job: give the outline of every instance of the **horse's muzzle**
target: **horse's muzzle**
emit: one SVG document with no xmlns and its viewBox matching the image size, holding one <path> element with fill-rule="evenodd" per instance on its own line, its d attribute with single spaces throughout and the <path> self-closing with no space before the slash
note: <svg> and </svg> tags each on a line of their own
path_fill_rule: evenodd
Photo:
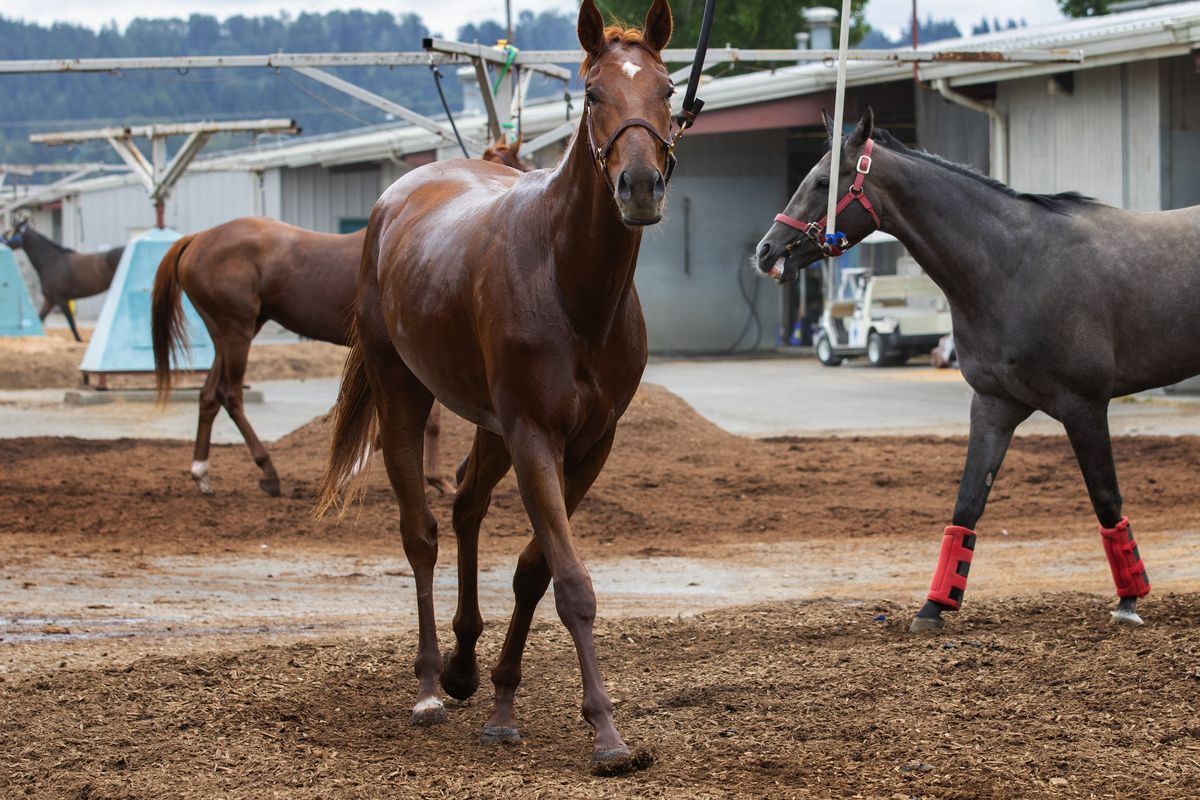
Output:
<svg viewBox="0 0 1200 800">
<path fill-rule="evenodd" d="M 615 188 L 615 198 L 623 220 L 628 225 L 641 226 L 655 224 L 661 220 L 665 203 L 666 189 L 664 176 L 659 169 L 648 167 L 634 167 L 622 171 L 618 177 Z"/>
</svg>

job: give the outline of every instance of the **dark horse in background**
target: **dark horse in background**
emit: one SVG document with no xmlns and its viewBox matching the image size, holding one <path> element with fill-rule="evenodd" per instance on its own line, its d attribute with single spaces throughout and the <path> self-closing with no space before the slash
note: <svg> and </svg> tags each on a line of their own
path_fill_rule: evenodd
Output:
<svg viewBox="0 0 1200 800">
<path fill-rule="evenodd" d="M 212 424 L 223 406 L 238 428 L 263 474 L 259 487 L 270 496 L 280 495 L 279 478 L 269 455 L 244 413 L 243 384 L 252 339 L 269 319 L 304 337 L 345 346 L 349 344 L 350 307 L 354 300 L 365 229 L 349 234 L 319 234 L 266 218 L 241 218 L 177 240 L 164 256 L 157 271 L 152 296 L 152 336 L 159 401 L 165 401 L 172 388 L 171 356 L 186 349 L 186 329 L 180 294 L 185 291 L 207 327 L 214 344 L 215 357 L 199 396 L 199 417 L 191 474 L 202 494 L 212 494 L 209 463 Z M 436 407 L 426 431 L 426 472 L 429 483 L 444 493 L 453 488 L 440 469 L 439 414 Z M 519 143 L 498 142 L 486 150 L 482 158 L 528 172 L 529 167 L 519 157 Z"/>
<path fill-rule="evenodd" d="M 380 431 L 386 469 L 399 504 L 403 546 L 415 576 L 420 639 L 414 666 L 419 685 L 411 722 L 428 725 L 447 719 L 438 688 L 461 700 L 471 697 L 480 683 L 475 647 L 483 627 L 477 592 L 478 533 L 496 484 L 512 467 L 533 531 L 513 574 L 515 608 L 492 677 L 495 705 L 481 732 L 484 743 L 519 739 L 513 708 L 527 635 L 536 606 L 553 579 L 557 613 L 573 639 L 583 678 L 583 716 L 594 730 L 593 770 L 609 774 L 645 764 L 622 742 L 602 679 L 592 635 L 597 603 L 589 575 L 574 545 L 570 519 L 608 459 L 618 422 L 638 387 L 647 357 L 644 319 L 633 281 L 643 226 L 658 223 L 664 211 L 673 86 L 659 53 L 671 37 L 672 22 L 667 0 L 654 0 L 643 32 L 605 26 L 593 0 L 583 0 L 577 32 L 585 53 L 585 114 L 558 167 L 527 173 L 478 161 L 452 160 L 418 168 L 391 185 L 372 210 L 360 270 L 354 329 L 357 338 L 347 359 L 319 512 L 339 505 L 342 491 Z M 437 526 L 422 486 L 422 429 L 435 398 L 477 427 L 473 446 L 459 473 L 452 520 L 458 546 L 459 603 L 453 626 L 456 646 L 444 656 L 439 652 L 433 600 L 433 574 L 438 552 Z"/>
<path fill-rule="evenodd" d="M 964 167 L 907 147 L 875 126 L 869 108 L 840 153 L 838 195 L 849 200 L 836 221 L 851 246 L 877 227 L 897 237 L 947 295 L 963 377 L 973 389 L 967 459 L 951 524 L 946 530 L 931 590 L 911 629 L 941 628 L 941 612 L 959 608 L 976 542 L 975 528 L 1017 425 L 1039 409 L 1063 424 L 1085 480 L 1120 601 L 1112 616 L 1118 622 L 1141 624 L 1135 605 L 1151 588 L 1120 495 L 1106 418 L 1111 398 L 1171 384 L 1200 373 L 1200 344 L 1195 325 L 1200 302 L 1200 207 L 1146 214 L 1128 212 L 1073 193 L 1046 195 L 1021 193 Z M 827 153 L 807 176 L 757 248 L 759 269 L 786 280 L 820 256 L 830 157 Z"/>
<path fill-rule="evenodd" d="M 43 321 L 55 306 L 64 314 L 76 341 L 81 341 L 69 301 L 98 294 L 108 289 L 123 252 L 123 246 L 102 253 L 82 254 L 61 246 L 36 231 L 25 221 L 20 221 L 4 240 L 9 247 L 24 250 L 39 277 L 43 301 L 39 316 Z"/>
</svg>

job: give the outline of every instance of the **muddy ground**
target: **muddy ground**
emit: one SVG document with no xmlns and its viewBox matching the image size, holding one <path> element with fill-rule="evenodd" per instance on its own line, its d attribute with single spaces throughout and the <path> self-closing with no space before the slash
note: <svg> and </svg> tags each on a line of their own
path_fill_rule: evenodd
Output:
<svg viewBox="0 0 1200 800">
<path fill-rule="evenodd" d="M 91 329 L 80 330 L 85 341 L 76 343 L 67 329 L 51 328 L 45 337 L 0 337 L 0 389 L 74 388 L 81 385 L 79 366 L 86 351 Z M 257 343 L 251 349 L 246 378 L 247 382 L 301 378 L 332 377 L 340 375 L 346 352 L 345 348 L 321 342 L 307 341 L 283 344 Z M 147 384 L 146 378 L 130 379 L 122 377 L 112 379 L 112 386 L 137 386 Z M 181 381 L 182 386 L 201 385 L 202 377 L 190 376 Z M 148 384 L 154 383 L 151 375 Z"/>
<path fill-rule="evenodd" d="M 623 422 L 612 459 L 574 521 L 581 549 L 598 574 L 606 565 L 691 559 L 697 585 L 710 579 L 705 566 L 787 570 L 799 596 L 831 598 L 728 608 L 693 616 L 696 606 L 663 594 L 608 618 L 602 592 L 599 650 L 626 738 L 656 751 L 656 765 L 635 776 L 600 782 L 587 774 L 588 731 L 578 716 L 578 675 L 568 637 L 547 613 L 531 639 L 519 712 L 526 738 L 519 746 L 485 750 L 474 741 L 488 705 L 487 686 L 439 729 L 410 730 L 412 623 L 321 626 L 330 609 L 314 607 L 309 630 L 281 635 L 272 626 L 271 598 L 254 609 L 254 627 L 217 626 L 203 635 L 149 634 L 116 611 L 105 586 L 150 583 L 170 558 L 222 564 L 266 551 L 351 564 L 324 584 L 330 606 L 360 580 L 411 604 L 400 553 L 394 500 L 377 465 L 363 507 L 338 524 L 307 517 L 326 448 L 324 426 L 317 420 L 271 447 L 284 483 L 284 499 L 265 498 L 243 447 L 213 448 L 214 498 L 199 497 L 187 475 L 188 442 L 39 439 L 0 440 L 0 562 L 9 641 L 0 640 L 0 796 L 143 797 L 163 796 L 744 797 L 1184 797 L 1200 795 L 1200 568 L 1194 555 L 1200 444 L 1195 438 L 1126 437 L 1115 442 L 1124 495 L 1156 583 L 1141 630 L 1108 626 L 1109 585 L 1086 494 L 1064 437 L 1026 437 L 1016 440 L 984 520 L 968 604 L 942 635 L 911 637 L 903 632 L 927 582 L 966 448 L 960 438 L 882 437 L 756 441 L 724 434 L 663 389 L 644 387 Z M 511 476 L 499 486 L 482 542 L 482 567 L 503 574 L 529 534 Z M 181 583 L 177 622 L 224 611 L 225 596 L 191 598 Z M 445 425 L 448 467 L 467 449 L 468 427 L 453 419 Z M 490 624 L 480 648 L 485 670 L 498 650 L 503 614 L 486 611 Z M 432 496 L 443 530 L 442 562 L 454 562 L 448 496 Z M 758 596 L 750 583 L 709 604 L 729 607 Z M 54 615 L 75 603 L 69 627 Z M 449 642 L 449 614 L 441 614 L 442 639 Z"/>
</svg>

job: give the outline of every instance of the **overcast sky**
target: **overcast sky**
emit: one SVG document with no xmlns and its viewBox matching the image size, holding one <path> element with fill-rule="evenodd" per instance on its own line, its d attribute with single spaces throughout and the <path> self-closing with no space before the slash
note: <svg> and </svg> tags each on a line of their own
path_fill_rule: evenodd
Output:
<svg viewBox="0 0 1200 800">
<path fill-rule="evenodd" d="M 379 9 L 400 13 L 417 12 L 435 33 L 452 36 L 459 25 L 488 18 L 501 19 L 504 13 L 504 0 L 444 0 L 440 2 L 357 0 L 123 0 L 119 3 L 99 2 L 95 0 L 4 0 L 0 14 L 41 23 L 68 21 L 98 28 L 112 21 L 123 27 L 134 17 L 186 16 L 199 12 L 223 18 L 237 14 L 254 15 L 274 15 L 284 10 L 294 15 L 304 12 L 352 8 Z M 953 17 L 965 35 L 981 16 L 1019 19 L 1024 16 L 1031 25 L 1062 19 L 1054 0 L 1011 0 L 1001 3 L 990 0 L 918 0 L 920 18 L 932 13 L 935 18 Z M 911 0 L 869 0 L 867 16 L 872 25 L 893 36 L 905 25 L 911 11 Z M 573 12 L 577 5 L 576 0 L 513 0 L 514 11 L 554 9 Z M 834 0 L 830 6 L 841 6 Z"/>
</svg>

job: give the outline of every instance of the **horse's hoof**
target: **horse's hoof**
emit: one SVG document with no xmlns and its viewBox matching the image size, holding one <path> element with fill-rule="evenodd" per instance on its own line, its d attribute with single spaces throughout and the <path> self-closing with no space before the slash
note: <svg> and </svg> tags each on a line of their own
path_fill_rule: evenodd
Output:
<svg viewBox="0 0 1200 800">
<path fill-rule="evenodd" d="M 511 726 L 485 726 L 480 733 L 480 744 L 485 745 L 520 742 L 521 738 L 518 728 Z"/>
<path fill-rule="evenodd" d="M 281 496 L 281 489 L 279 480 L 276 478 L 264 479 L 259 481 L 260 489 L 268 496 L 273 497 L 277 497 Z"/>
<path fill-rule="evenodd" d="M 634 751 L 626 747 L 622 747 L 593 752 L 591 760 L 591 771 L 593 775 L 605 777 L 622 775 L 646 769 L 652 765 L 654 761 L 653 753 L 649 750 L 640 748 Z"/>
<path fill-rule="evenodd" d="M 414 708 L 410 721 L 410 725 L 422 727 L 432 726 L 448 722 L 448 715 L 441 700 L 434 697 L 419 701 Z"/>
<path fill-rule="evenodd" d="M 437 490 L 439 494 L 451 494 L 455 493 L 455 487 L 447 478 L 440 476 L 427 476 L 426 480 L 427 484 Z"/>
<path fill-rule="evenodd" d="M 448 695 L 458 700 L 466 700 L 473 696 L 479 687 L 480 677 L 476 664 L 472 663 L 470 673 L 465 673 L 455 668 L 454 650 L 443 653 L 444 668 L 440 679 L 441 685 Z"/>
<path fill-rule="evenodd" d="M 1140 626 L 1144 624 L 1144 621 L 1136 611 L 1119 608 L 1111 612 L 1112 622 L 1114 623 L 1133 626 Z"/>
<path fill-rule="evenodd" d="M 909 630 L 910 633 L 919 633 L 940 630 L 944 627 L 945 623 L 943 619 L 939 617 L 925 617 L 917 616 L 912 620 Z"/>
<path fill-rule="evenodd" d="M 214 493 L 211 483 L 207 476 L 196 480 L 196 484 L 199 491 L 202 495 L 208 496 L 212 496 Z"/>
</svg>

